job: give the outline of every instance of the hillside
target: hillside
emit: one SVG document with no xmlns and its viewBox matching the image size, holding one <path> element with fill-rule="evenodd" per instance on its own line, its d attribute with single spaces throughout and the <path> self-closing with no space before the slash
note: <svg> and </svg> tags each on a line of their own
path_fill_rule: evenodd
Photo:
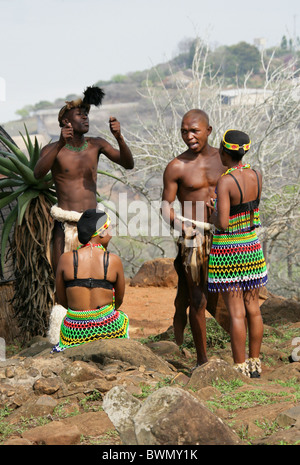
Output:
<svg viewBox="0 0 300 465">
<path fill-rule="evenodd" d="M 207 313 L 207 328 L 208 362 L 194 370 L 196 359 L 190 329 L 186 328 L 184 343 L 180 348 L 175 344 L 172 326 L 174 287 L 132 287 L 127 285 L 123 309 L 130 318 L 130 340 L 119 339 L 96 341 L 53 355 L 49 354 L 52 346 L 46 338 L 36 337 L 24 348 L 0 363 L 0 445 L 105 445 L 111 448 L 124 445 L 187 446 L 226 444 L 255 445 L 299 445 L 300 435 L 299 389 L 300 371 L 299 356 L 292 359 L 291 354 L 299 352 L 299 347 L 292 346 L 300 333 L 299 320 L 300 305 L 271 295 L 261 306 L 264 322 L 264 337 L 261 354 L 263 371 L 260 379 L 249 379 L 233 370 L 231 350 L 227 335 Z M 150 423 L 141 438 L 139 421 Z M 161 302 L 167 303 L 162 310 Z M 138 421 L 138 410 L 142 416 Z"/>
<path fill-rule="evenodd" d="M 178 53 L 172 60 L 142 71 L 137 71 L 122 75 L 116 75 L 106 82 L 100 79 L 94 84 L 103 88 L 106 93 L 102 110 L 118 112 L 120 119 L 126 122 L 126 127 L 134 132 L 139 126 L 136 120 L 136 114 L 143 116 L 150 121 L 153 117 L 152 108 L 141 95 L 147 93 L 147 86 L 159 89 L 163 85 L 170 89 L 177 89 L 178 81 L 187 87 L 193 78 L 193 70 L 195 66 L 194 59 L 197 47 L 200 55 L 200 69 L 201 65 L 201 58 L 207 59 L 210 72 L 217 78 L 224 78 L 224 88 L 233 89 L 247 77 L 248 87 L 261 88 L 264 84 L 264 72 L 261 62 L 261 52 L 256 46 L 243 42 L 230 46 L 220 46 L 213 50 L 208 48 L 199 39 L 191 38 L 185 40 L 178 44 Z M 31 133 L 45 133 L 53 138 L 57 137 L 58 127 L 54 124 L 56 111 L 64 105 L 65 100 L 71 100 L 79 96 L 74 94 L 65 96 L 58 96 L 54 102 L 45 101 L 35 102 L 20 109 L 16 112 L 22 118 L 5 124 L 4 128 L 13 136 L 18 136 L 20 128 L 22 129 L 25 121 Z M 300 52 L 291 42 L 288 49 L 284 41 L 279 49 L 270 48 L 264 51 L 264 57 L 267 61 L 273 56 L 272 67 L 279 66 L 292 61 L 296 62 L 295 69 L 299 69 Z M 99 132 L 99 127 L 91 126 L 91 135 Z M 105 112 L 101 120 L 105 121 Z M 41 123 L 40 118 L 44 122 L 45 128 Z"/>
<path fill-rule="evenodd" d="M 210 116 L 213 130 L 210 140 L 211 145 L 217 144 L 226 124 L 238 126 L 243 130 L 251 130 L 253 141 L 249 163 L 261 170 L 261 163 L 265 163 L 264 189 L 262 201 L 262 212 L 266 238 L 273 254 L 270 260 L 272 264 L 273 292 L 297 295 L 299 268 L 297 258 L 299 251 L 292 237 L 299 227 L 297 221 L 298 195 L 290 196 L 290 192 L 297 191 L 299 182 L 294 167 L 299 164 L 298 135 L 297 127 L 299 115 L 300 83 L 298 76 L 298 64 L 291 66 L 292 60 L 299 60 L 299 52 L 285 47 L 276 50 L 271 62 L 267 62 L 275 50 L 266 50 L 263 55 L 268 65 L 268 77 L 262 68 L 260 52 L 256 47 L 242 42 L 230 47 L 221 46 L 214 50 L 196 49 L 196 42 L 192 40 L 187 42 L 178 55 L 170 61 L 147 70 L 112 77 L 110 81 L 99 81 L 95 83 L 104 89 L 105 97 L 101 108 L 91 108 L 89 136 L 102 136 L 114 143 L 108 128 L 109 116 L 115 116 L 120 121 L 123 134 L 129 143 L 135 158 L 135 169 L 127 172 L 108 162 L 103 156 L 100 160 L 99 170 L 107 171 L 120 180 L 99 174 L 98 189 L 106 204 L 111 201 L 119 212 L 118 193 L 126 193 L 129 201 L 144 200 L 149 218 L 150 201 L 160 202 L 161 196 L 163 171 L 168 162 L 185 148 L 180 133 L 180 120 L 186 110 L 197 106 L 205 109 Z M 39 102 L 26 109 L 21 109 L 22 119 L 8 123 L 3 126 L 20 147 L 24 148 L 20 132 L 24 132 L 25 123 L 31 135 L 36 135 L 42 146 L 57 139 L 60 132 L 56 115 L 66 99 L 70 100 L 79 96 L 70 95 L 63 98 L 59 97 L 53 102 Z M 131 277 L 146 259 L 161 256 L 175 256 L 174 239 L 162 237 L 161 230 L 154 239 L 143 232 L 128 245 L 125 238 L 119 238 L 114 244 L 124 259 L 126 274 Z M 292 218 L 293 223 L 288 239 L 284 236 L 287 222 Z M 293 134 L 293 146 L 286 146 L 286 131 Z M 286 242 L 293 244 L 293 255 L 287 258 Z M 145 221 L 141 211 L 140 222 Z M 276 289 L 277 284 L 282 284 L 280 290 Z M 267 126 L 271 114 L 271 126 Z M 277 247 L 272 247 L 275 238 Z"/>
</svg>

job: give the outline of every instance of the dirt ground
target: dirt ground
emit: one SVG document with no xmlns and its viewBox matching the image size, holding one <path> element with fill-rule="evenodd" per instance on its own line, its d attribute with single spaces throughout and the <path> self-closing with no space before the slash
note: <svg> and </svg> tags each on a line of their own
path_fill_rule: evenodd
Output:
<svg viewBox="0 0 300 465">
<path fill-rule="evenodd" d="M 174 306 L 174 301 L 176 294 L 176 288 L 166 287 L 143 287 L 131 286 L 127 283 L 124 298 L 121 310 L 129 316 L 129 335 L 133 338 L 140 338 L 163 333 L 173 324 Z M 210 313 L 206 312 L 206 317 L 211 317 Z"/>
<path fill-rule="evenodd" d="M 160 287 L 132 287 L 127 283 L 124 298 L 121 310 L 129 316 L 129 335 L 133 338 L 141 338 L 159 334 L 165 331 L 172 325 L 174 310 L 174 301 L 176 294 L 176 288 Z"/>
<path fill-rule="evenodd" d="M 125 294 L 121 310 L 129 316 L 129 335 L 133 338 L 141 338 L 160 334 L 166 331 L 169 327 L 173 325 L 173 318 L 175 309 L 174 302 L 177 290 L 175 286 L 162 287 L 164 286 L 131 286 L 129 279 L 126 284 Z M 267 294 L 264 288 L 260 293 L 260 305 L 265 302 Z M 226 308 L 223 301 L 223 319 L 228 318 L 224 315 L 227 313 Z M 206 311 L 206 318 L 212 318 L 211 314 Z"/>
</svg>

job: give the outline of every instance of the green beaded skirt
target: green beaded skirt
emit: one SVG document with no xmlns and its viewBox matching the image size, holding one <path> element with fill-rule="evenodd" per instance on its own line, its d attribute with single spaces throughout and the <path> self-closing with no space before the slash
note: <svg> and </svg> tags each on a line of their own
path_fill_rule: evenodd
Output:
<svg viewBox="0 0 300 465">
<path fill-rule="evenodd" d="M 233 233 L 223 232 L 219 232 L 213 236 L 212 246 L 209 259 L 208 278 L 208 290 L 213 292 L 235 290 L 247 290 L 263 286 L 267 283 L 267 268 L 260 242 L 255 231 L 241 231 Z"/>
<path fill-rule="evenodd" d="M 129 320 L 126 314 L 119 310 L 115 309 L 114 303 L 112 303 L 97 309 L 82 311 L 75 311 L 69 308 L 61 326 L 59 343 L 53 347 L 52 352 L 59 352 L 65 349 L 101 339 L 125 338 L 129 338 Z"/>
</svg>

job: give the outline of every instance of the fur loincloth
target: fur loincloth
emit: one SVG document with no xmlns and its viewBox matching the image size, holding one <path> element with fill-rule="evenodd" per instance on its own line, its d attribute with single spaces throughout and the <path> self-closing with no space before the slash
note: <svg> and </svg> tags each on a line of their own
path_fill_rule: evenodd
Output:
<svg viewBox="0 0 300 465">
<path fill-rule="evenodd" d="M 82 215 L 83 214 L 75 211 L 70 211 L 64 210 L 56 205 L 53 205 L 50 211 L 51 216 L 57 221 L 60 222 L 64 231 L 64 237 L 65 241 L 64 252 L 72 251 L 77 248 L 80 244 L 79 240 L 78 242 L 77 224 L 76 224 Z"/>
<path fill-rule="evenodd" d="M 62 305 L 56 304 L 52 307 L 52 308 L 50 316 L 49 327 L 47 334 L 48 339 L 53 345 L 58 343 L 59 342 L 60 330 L 62 322 L 66 315 L 67 311 Z"/>
<path fill-rule="evenodd" d="M 207 282 L 208 270 L 208 262 L 210 250 L 211 249 L 213 226 L 209 223 L 199 222 L 181 217 L 178 218 L 190 222 L 197 226 L 197 235 L 192 235 L 186 234 L 186 237 L 180 237 L 178 241 L 179 251 L 186 274 L 190 272 L 193 282 L 198 286 Z M 196 231 L 192 228 L 191 228 L 191 233 Z"/>
<path fill-rule="evenodd" d="M 214 230 L 214 225 L 210 223 L 198 221 L 180 216 L 181 215 L 177 215 L 177 219 L 182 220 L 180 221 L 185 221 L 189 222 L 193 224 L 199 229 L 204 231 L 208 231 L 213 232 Z"/>
<path fill-rule="evenodd" d="M 70 211 L 64 210 L 56 205 L 53 205 L 50 211 L 52 218 L 60 223 L 64 231 L 64 252 L 72 251 L 77 248 L 80 244 L 78 240 L 77 223 L 80 218 L 82 214 L 78 212 L 74 211 Z M 62 306 L 56 303 L 51 310 L 48 333 L 47 334 L 49 341 L 53 344 L 58 343 L 59 339 L 61 324 L 66 314 L 67 310 Z"/>
</svg>

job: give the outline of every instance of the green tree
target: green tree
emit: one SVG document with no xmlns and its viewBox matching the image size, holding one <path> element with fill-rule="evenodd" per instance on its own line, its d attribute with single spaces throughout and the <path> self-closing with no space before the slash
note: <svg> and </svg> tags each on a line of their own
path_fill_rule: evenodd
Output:
<svg viewBox="0 0 300 465">
<path fill-rule="evenodd" d="M 258 73 L 260 68 L 260 55 L 259 51 L 256 47 L 244 42 L 239 43 L 225 48 L 225 54 L 223 60 L 223 69 L 225 77 L 244 76 L 249 72 Z"/>
<path fill-rule="evenodd" d="M 281 49 L 286 51 L 288 47 L 287 46 L 287 39 L 285 35 L 284 35 L 281 40 L 281 44 L 280 47 Z"/>
<path fill-rule="evenodd" d="M 15 112 L 15 113 L 20 116 L 22 117 L 20 118 L 25 118 L 29 116 L 31 111 L 35 108 L 31 105 L 27 105 L 20 109 Z"/>
</svg>

